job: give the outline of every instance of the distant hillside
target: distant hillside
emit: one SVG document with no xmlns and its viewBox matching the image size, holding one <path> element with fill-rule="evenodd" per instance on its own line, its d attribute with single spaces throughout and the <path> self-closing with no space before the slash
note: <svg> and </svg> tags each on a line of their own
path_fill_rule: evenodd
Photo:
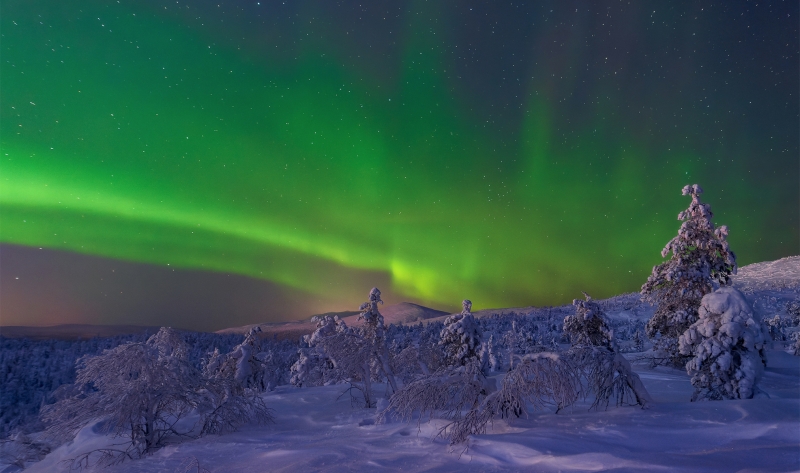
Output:
<svg viewBox="0 0 800 473">
<path fill-rule="evenodd" d="M 109 337 L 121 335 L 136 334 L 145 332 L 154 333 L 158 331 L 159 327 L 140 326 L 132 325 L 100 325 L 78 324 L 66 324 L 40 327 L 24 326 L 0 326 L 0 336 L 8 338 L 27 338 L 36 340 L 47 339 L 57 339 L 68 340 L 87 339 L 95 337 Z"/>
<path fill-rule="evenodd" d="M 447 312 L 433 309 L 416 304 L 407 302 L 402 302 L 391 306 L 379 307 L 379 311 L 384 318 L 385 325 L 394 324 L 405 324 L 414 323 L 450 314 Z M 350 318 L 345 319 L 349 325 L 357 326 L 363 324 L 363 321 L 358 321 L 356 317 L 352 317 L 352 324 Z"/>
<path fill-rule="evenodd" d="M 800 287 L 800 256 L 790 256 L 778 260 L 751 264 L 740 268 L 735 276 L 733 276 L 733 282 L 734 286 L 746 292 L 750 291 L 770 289 L 775 290 Z"/>
<path fill-rule="evenodd" d="M 256 326 L 260 327 L 265 337 L 275 337 L 280 340 L 297 338 L 303 335 L 312 333 L 317 325 L 309 318 L 301 321 L 282 323 L 270 323 L 252 324 L 239 327 L 235 327 L 219 330 L 216 334 L 245 333 Z M 404 324 L 417 322 L 448 315 L 447 312 L 433 309 L 409 302 L 403 302 L 396 304 L 379 308 L 386 325 L 393 324 Z M 360 326 L 364 322 L 358 320 L 359 311 L 346 311 L 344 312 L 330 312 L 317 315 L 338 315 L 349 326 Z"/>
</svg>

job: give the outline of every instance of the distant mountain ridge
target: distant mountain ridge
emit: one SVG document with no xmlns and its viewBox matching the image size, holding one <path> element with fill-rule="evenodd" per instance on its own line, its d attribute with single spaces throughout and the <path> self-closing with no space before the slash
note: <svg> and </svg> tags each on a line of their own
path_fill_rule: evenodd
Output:
<svg viewBox="0 0 800 473">
<path fill-rule="evenodd" d="M 800 256 L 791 256 L 772 261 L 760 262 L 741 267 L 733 278 L 733 285 L 747 294 L 755 290 L 776 289 L 800 290 Z M 0 326 L 0 336 L 8 338 L 51 339 L 71 340 L 132 334 L 146 332 L 155 333 L 159 327 L 124 325 L 64 324 L 44 327 L 28 326 Z M 408 302 L 403 302 L 379 308 L 386 324 L 410 324 L 422 322 L 426 323 L 442 321 L 451 313 Z M 281 339 L 294 339 L 313 332 L 316 326 L 310 318 L 292 322 L 261 323 L 223 329 L 215 332 L 221 334 L 246 333 L 253 327 L 260 326 L 265 336 Z M 548 309 L 531 306 L 527 307 L 487 309 L 472 312 L 477 317 L 507 314 L 512 312 L 521 313 Z M 326 312 L 318 315 L 340 316 L 349 326 L 358 326 L 362 324 L 358 319 L 358 311 Z M 629 305 L 634 304 L 638 293 L 632 293 L 615 296 L 600 302 Z M 571 310 L 571 306 L 566 305 L 552 308 L 560 311 Z"/>
<path fill-rule="evenodd" d="M 252 324 L 239 327 L 226 328 L 215 332 L 220 334 L 241 333 L 246 333 L 254 327 L 260 327 L 265 337 L 275 337 L 279 339 L 296 338 L 303 335 L 311 333 L 315 330 L 316 324 L 311 321 L 315 315 L 307 319 L 293 322 Z M 448 315 L 448 312 L 434 309 L 408 302 L 402 302 L 397 304 L 378 308 L 386 325 L 415 323 Z M 317 315 L 339 316 L 349 326 L 359 326 L 364 323 L 358 319 L 359 311 L 345 311 L 343 312 L 330 312 Z"/>
<path fill-rule="evenodd" d="M 26 338 L 34 340 L 51 339 L 71 340 L 86 339 L 97 337 L 107 337 L 143 333 L 156 333 L 160 327 L 150 326 L 124 325 L 102 325 L 80 324 L 64 324 L 51 326 L 0 326 L 0 336 L 8 338 Z"/>
</svg>

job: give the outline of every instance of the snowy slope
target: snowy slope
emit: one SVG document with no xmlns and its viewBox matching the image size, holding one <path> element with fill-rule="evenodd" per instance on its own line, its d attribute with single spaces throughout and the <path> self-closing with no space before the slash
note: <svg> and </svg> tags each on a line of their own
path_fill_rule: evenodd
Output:
<svg viewBox="0 0 800 473">
<path fill-rule="evenodd" d="M 785 288 L 797 288 L 800 284 L 800 256 L 792 256 L 773 261 L 757 263 L 745 266 L 739 269 L 738 273 L 734 278 L 734 286 L 743 291 L 768 290 L 777 290 Z"/>
<path fill-rule="evenodd" d="M 687 375 L 680 371 L 662 368 L 653 371 L 638 366 L 640 376 L 657 402 L 649 411 L 630 406 L 592 413 L 579 406 L 558 415 L 548 411 L 512 421 L 498 420 L 487 434 L 474 436 L 465 447 L 449 448 L 443 440 L 431 439 L 444 422 L 374 424 L 375 410 L 352 407 L 342 385 L 302 389 L 284 386 L 264 397 L 276 411 L 277 423 L 265 427 L 245 429 L 230 435 L 209 437 L 165 448 L 152 456 L 102 470 L 123 473 L 184 471 L 180 468 L 194 459 L 211 472 L 384 471 L 430 472 L 463 471 L 652 471 L 679 472 L 794 471 L 800 468 L 800 359 L 781 352 L 770 352 L 770 363 L 762 387 L 772 397 L 751 400 L 686 403 L 692 391 Z M 57 471 L 59 461 L 85 447 L 106 441 L 86 428 L 78 443 L 63 447 L 26 471 L 35 472 Z"/>
</svg>

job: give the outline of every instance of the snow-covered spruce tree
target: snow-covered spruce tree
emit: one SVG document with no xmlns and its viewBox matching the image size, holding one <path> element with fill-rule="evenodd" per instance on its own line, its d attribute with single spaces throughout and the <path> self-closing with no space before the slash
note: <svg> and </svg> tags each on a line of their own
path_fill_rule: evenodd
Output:
<svg viewBox="0 0 800 473">
<path fill-rule="evenodd" d="M 683 195 L 690 195 L 692 200 L 688 209 L 679 213 L 678 219 L 683 221 L 677 236 L 670 240 L 661 252 L 662 257 L 672 254 L 668 261 L 654 267 L 650 276 L 641 289 L 643 300 L 656 306 L 655 313 L 646 326 L 646 333 L 654 342 L 657 357 L 676 366 L 683 366 L 688 358 L 679 353 L 677 341 L 681 334 L 697 320 L 700 301 L 703 296 L 713 291 L 716 287 L 730 285 L 730 276 L 737 273 L 736 258 L 727 241 L 728 229 L 726 225 L 716 228 L 711 221 L 712 215 L 709 205 L 703 203 L 698 199 L 703 190 L 696 184 L 685 186 L 682 191 Z"/>
<path fill-rule="evenodd" d="M 207 432 L 206 423 L 208 415 L 202 414 L 197 422 L 186 422 L 191 413 L 198 411 L 205 412 L 225 402 L 215 384 L 208 383 L 199 371 L 187 359 L 188 350 L 180 335 L 170 328 L 163 328 L 144 343 L 127 343 L 105 351 L 101 355 L 81 358 L 77 370 L 74 394 L 43 409 L 43 418 L 48 425 L 48 435 L 58 440 L 68 440 L 90 421 L 101 419 L 100 428 L 113 435 L 127 439 L 117 448 L 107 448 L 80 453 L 73 461 L 72 467 L 87 467 L 94 461 L 102 465 L 139 457 L 160 448 L 168 441 L 194 436 Z M 230 427 L 253 421 L 266 421 L 271 419 L 270 411 L 261 403 L 243 402 L 238 417 L 225 417 L 222 422 Z"/>
<path fill-rule="evenodd" d="M 691 400 L 750 399 L 757 391 L 757 384 L 762 375 L 765 362 L 765 335 L 763 327 L 754 316 L 753 311 L 743 294 L 733 287 L 723 287 L 703 297 L 699 311 L 699 317 L 679 339 L 680 354 L 692 357 L 685 366 L 695 390 Z"/>
<path fill-rule="evenodd" d="M 462 366 L 473 360 L 478 360 L 482 336 L 481 329 L 471 313 L 472 302 L 465 299 L 462 303 L 463 309 L 461 313 L 451 315 L 445 319 L 444 326 L 441 332 L 439 344 L 445 352 L 447 363 L 453 366 Z"/>
</svg>

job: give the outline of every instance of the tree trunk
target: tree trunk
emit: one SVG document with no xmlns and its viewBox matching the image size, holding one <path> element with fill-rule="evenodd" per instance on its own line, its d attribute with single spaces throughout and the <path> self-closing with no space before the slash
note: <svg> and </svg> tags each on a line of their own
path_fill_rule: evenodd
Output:
<svg viewBox="0 0 800 473">
<path fill-rule="evenodd" d="M 629 362 L 620 354 L 618 352 L 615 356 L 614 361 L 615 367 L 620 374 L 625 376 L 628 385 L 635 395 L 637 402 L 643 409 L 647 409 L 654 402 L 652 398 L 639 377 L 635 372 L 633 372 Z"/>
</svg>

